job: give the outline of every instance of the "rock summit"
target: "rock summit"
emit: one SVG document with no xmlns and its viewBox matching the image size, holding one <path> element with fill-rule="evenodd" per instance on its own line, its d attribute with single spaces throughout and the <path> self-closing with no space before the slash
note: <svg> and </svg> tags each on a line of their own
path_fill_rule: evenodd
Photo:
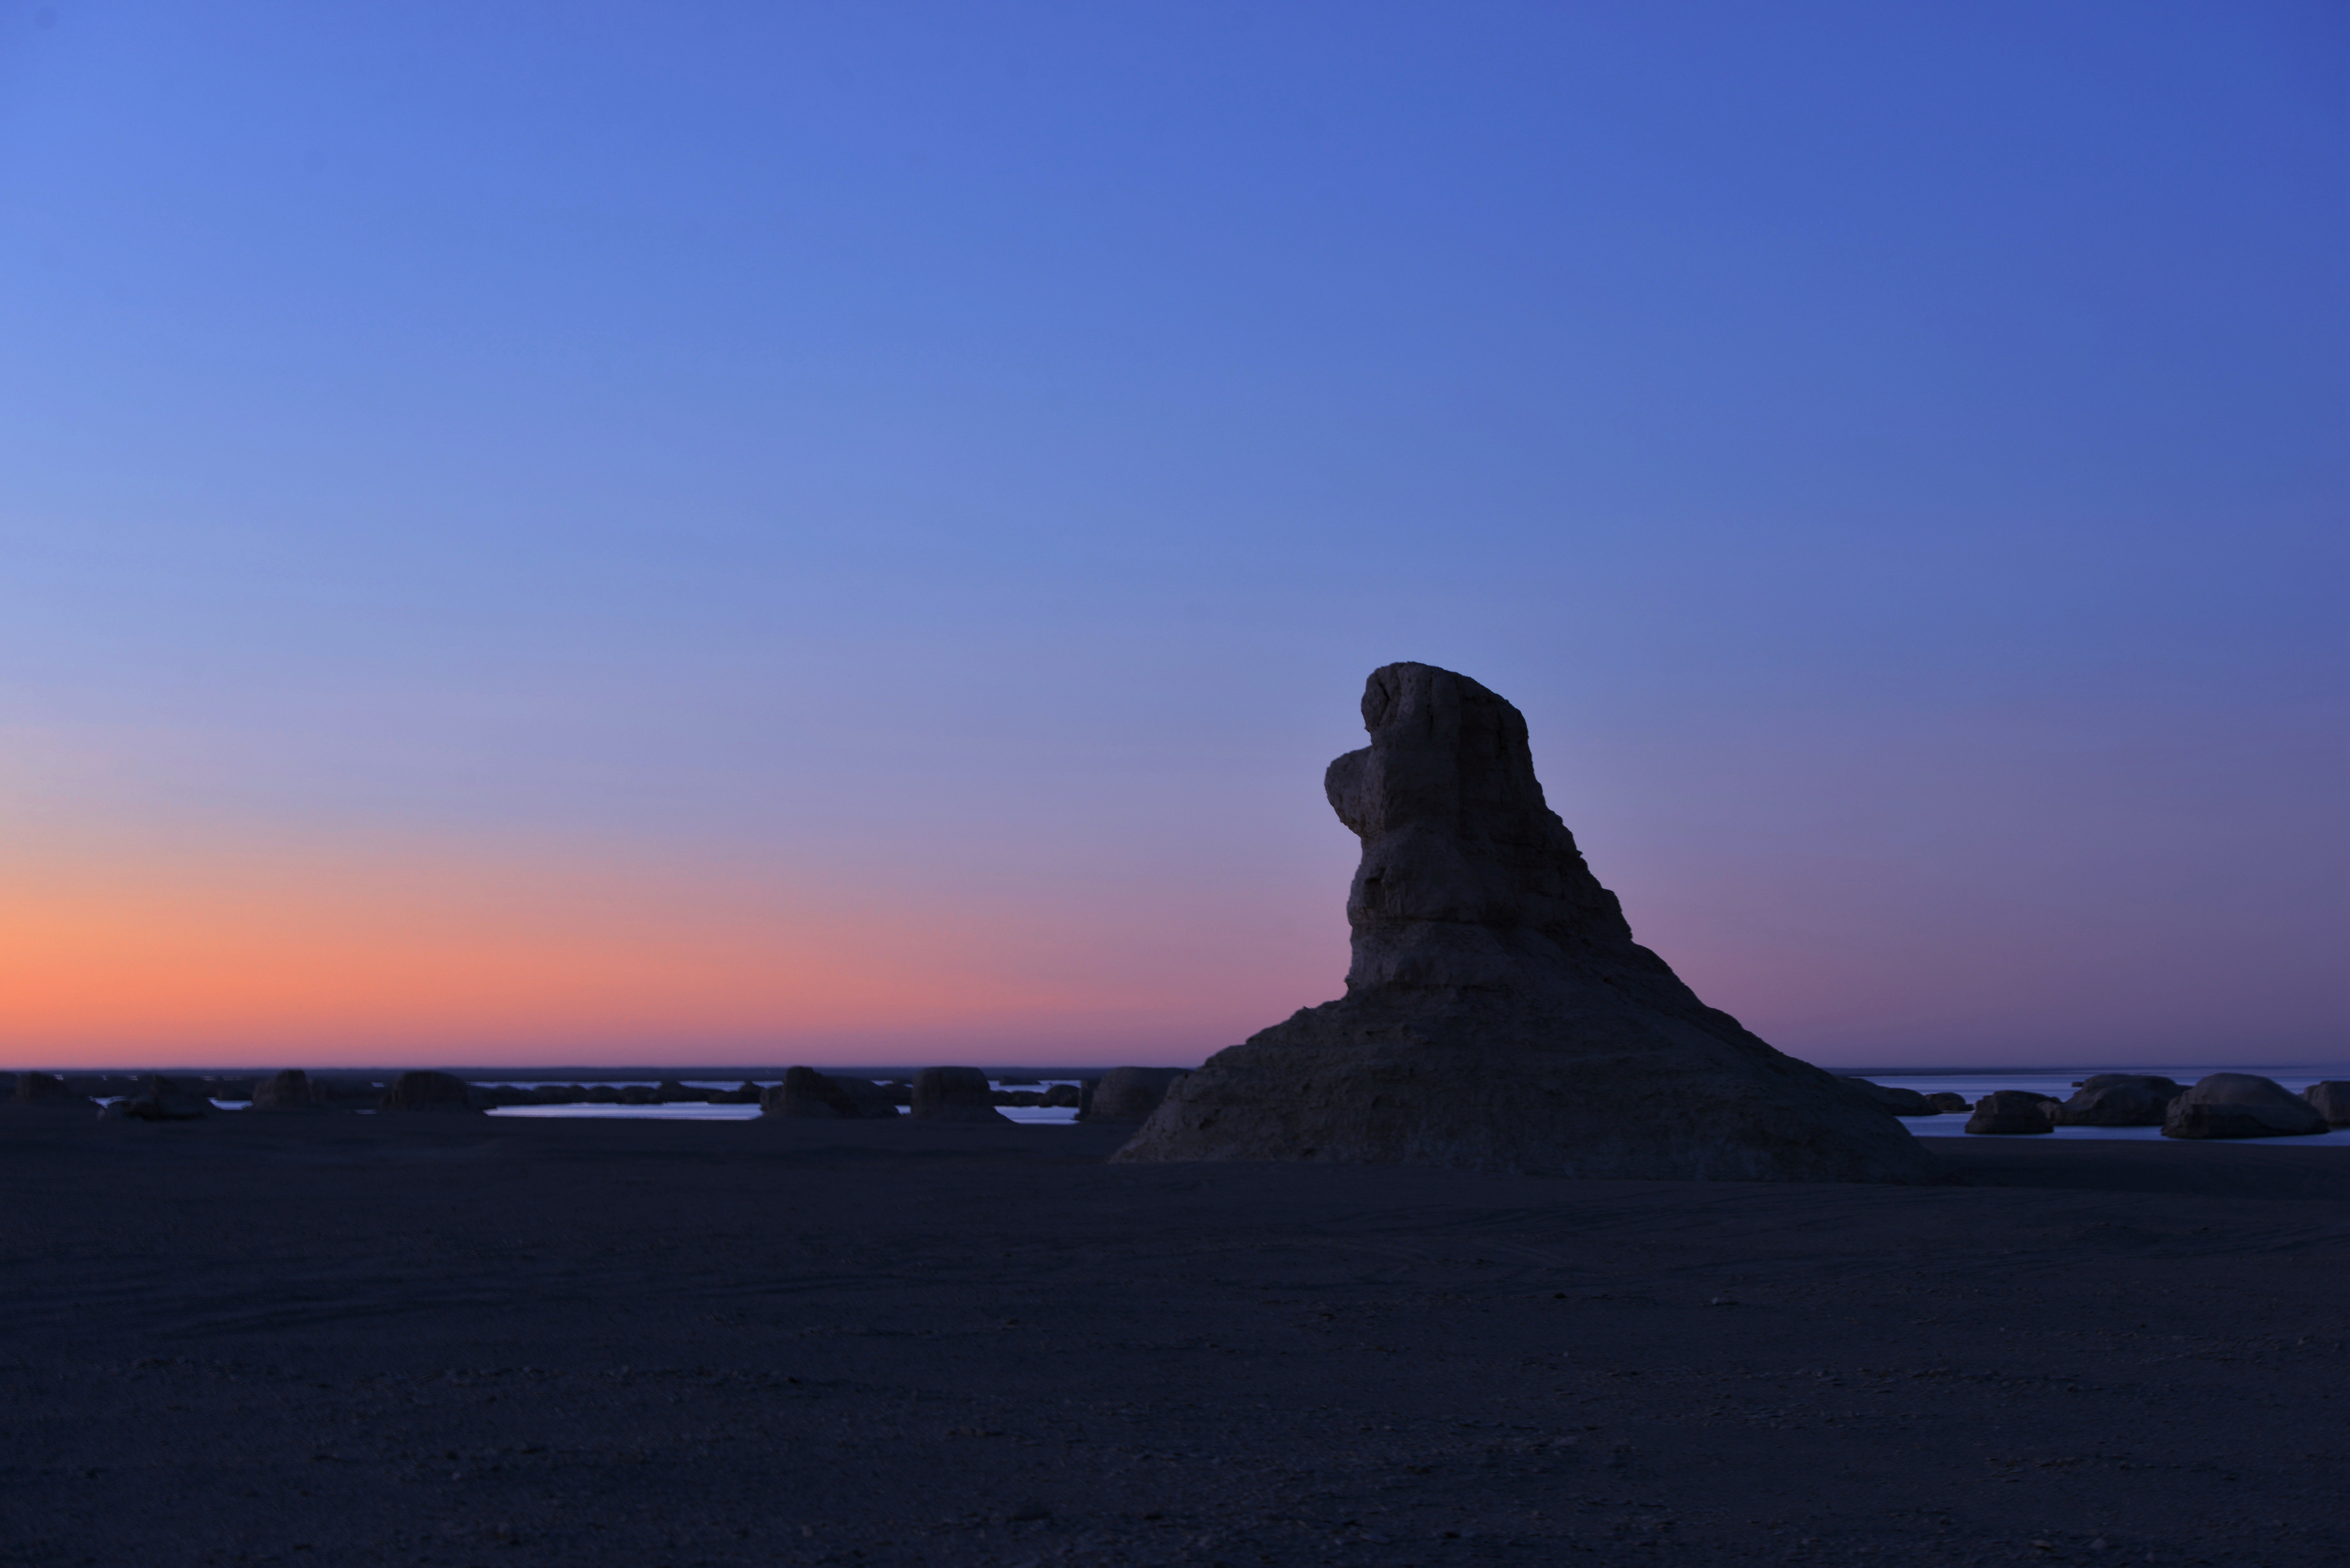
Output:
<svg viewBox="0 0 2350 1568">
<path fill-rule="evenodd" d="M 1417 1164 L 1598 1178 L 1911 1182 L 1933 1179 L 1937 1164 L 1867 1090 L 1781 1053 L 1695 996 L 1661 959 L 1635 941 L 1616 897 L 1598 882 L 1535 778 L 1523 715 L 1472 679 L 1424 664 L 1399 662 L 1372 672 L 1361 705 L 1371 745 L 1341 756 L 1326 770 L 1326 794 L 1363 846 L 1347 905 L 1354 956 L 1344 995 L 1252 1036 L 1176 1083 L 1118 1160 L 1281 1159 Z"/>
</svg>

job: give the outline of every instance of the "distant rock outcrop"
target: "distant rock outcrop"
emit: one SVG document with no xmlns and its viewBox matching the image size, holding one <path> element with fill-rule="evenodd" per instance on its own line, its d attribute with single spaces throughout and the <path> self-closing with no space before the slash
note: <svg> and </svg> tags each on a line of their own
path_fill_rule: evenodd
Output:
<svg viewBox="0 0 2350 1568">
<path fill-rule="evenodd" d="M 1942 1114 L 1943 1108 L 1930 1097 L 1916 1090 L 1878 1085 L 1864 1078 L 1847 1077 L 1845 1081 L 1862 1088 L 1880 1106 L 1898 1116 L 1929 1116 Z"/>
<path fill-rule="evenodd" d="M 2163 1136 L 2180 1138 L 2233 1138 L 2320 1134 L 2327 1129 L 2327 1120 L 2315 1106 L 2268 1078 L 2255 1075 L 2223 1073 L 2208 1075 L 2172 1102 L 2162 1126 Z"/>
<path fill-rule="evenodd" d="M 1926 1096 L 1940 1110 L 1946 1114 L 1969 1112 L 1972 1105 L 1962 1096 L 1951 1091 L 1937 1091 Z"/>
<path fill-rule="evenodd" d="M 469 1083 L 450 1074 L 429 1071 L 411 1071 L 400 1074 L 380 1101 L 379 1109 L 387 1112 L 475 1112 L 484 1108 L 487 1097 L 477 1093 Z"/>
<path fill-rule="evenodd" d="M 2170 1103 L 2180 1088 L 2167 1079 L 2147 1079 L 2118 1075 L 2102 1075 L 2087 1081 L 2056 1108 L 2052 1118 L 2057 1125 L 2123 1127 L 2161 1126 Z M 2168 1093 L 2156 1085 L 2169 1085 Z"/>
<path fill-rule="evenodd" d="M 315 1102 L 328 1109 L 353 1111 L 374 1108 L 380 1105 L 384 1085 L 359 1080 L 316 1076 L 310 1079 Z"/>
<path fill-rule="evenodd" d="M 2328 1080 L 2311 1085 L 2303 1091 L 2303 1097 L 2333 1127 L 2350 1126 L 2350 1081 Z"/>
<path fill-rule="evenodd" d="M 2185 1090 L 2186 1086 L 2167 1076 L 2152 1075 L 2110 1073 L 2091 1075 L 2075 1085 L 2077 1089 L 2095 1090 L 2125 1085 L 2140 1086 L 2167 1099 L 2175 1098 Z"/>
<path fill-rule="evenodd" d="M 916 1075 L 912 1084 L 910 1116 L 935 1120 L 1008 1123 L 1012 1120 L 994 1108 L 989 1080 L 979 1068 L 951 1066 L 924 1068 Z"/>
<path fill-rule="evenodd" d="M 2026 1135 L 2053 1133 L 2055 1124 L 2051 1112 L 2060 1103 L 2033 1091 L 1994 1091 L 1978 1100 L 1963 1130 L 1970 1135 Z"/>
<path fill-rule="evenodd" d="M 315 1111 L 324 1108 L 307 1074 L 299 1069 L 288 1069 L 255 1082 L 252 1091 L 251 1107 L 255 1110 L 290 1110 Z"/>
<path fill-rule="evenodd" d="M 78 1093 L 60 1077 L 36 1071 L 27 1071 L 17 1074 L 12 1097 L 15 1103 L 69 1109 L 77 1105 L 87 1114 L 87 1096 Z"/>
<path fill-rule="evenodd" d="M 112 1102 L 102 1114 L 107 1119 L 129 1119 L 154 1122 L 195 1120 L 209 1116 L 215 1109 L 209 1098 L 190 1086 L 156 1074 L 146 1078 L 137 1094 Z"/>
<path fill-rule="evenodd" d="M 1779 1052 L 1693 995 L 1659 957 L 1634 942 L 1617 899 L 1592 875 L 1567 828 L 1544 803 L 1519 711 L 1471 679 L 1423 664 L 1402 663 L 1372 673 L 1361 706 L 1371 744 L 1330 764 L 1325 792 L 1341 821 L 1362 839 L 1362 859 L 1347 905 L 1354 950 L 1345 997 L 1302 1012 L 1215 1056 L 1173 1085 L 1118 1160 L 1274 1159 L 1404 1163 L 1607 1178 L 1903 1181 L 1932 1180 L 1937 1162 L 1865 1090 Z"/>
<path fill-rule="evenodd" d="M 806 1066 L 788 1067 L 781 1083 L 764 1091 L 760 1099 L 763 1116 L 825 1119 L 897 1119 L 899 1114 L 888 1091 L 869 1080 L 830 1076 Z"/>
<path fill-rule="evenodd" d="M 1080 1122 L 1144 1122 L 1158 1108 L 1171 1084 L 1186 1075 L 1186 1070 L 1140 1067 L 1118 1067 L 1104 1075 L 1077 1118 Z"/>
</svg>

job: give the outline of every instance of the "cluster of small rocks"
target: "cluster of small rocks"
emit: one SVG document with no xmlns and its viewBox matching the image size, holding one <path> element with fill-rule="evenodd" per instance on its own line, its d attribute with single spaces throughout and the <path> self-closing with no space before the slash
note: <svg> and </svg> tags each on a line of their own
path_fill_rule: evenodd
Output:
<svg viewBox="0 0 2350 1568">
<path fill-rule="evenodd" d="M 2298 1096 L 2269 1077 L 2238 1072 L 2209 1075 L 2190 1087 L 2157 1075 L 2105 1074 L 2083 1080 L 2068 1100 L 2023 1090 L 1996 1091 L 1979 1101 L 1964 1130 L 1979 1135 L 2027 1135 L 2053 1133 L 2060 1126 L 2159 1127 L 2164 1137 L 2191 1139 L 2314 1135 L 2350 1124 L 2350 1081 L 2331 1080 L 2311 1085 Z"/>
<path fill-rule="evenodd" d="M 916 1120 L 1008 1123 L 998 1106 L 1075 1108 L 1079 1120 L 1141 1121 L 1150 1113 L 1178 1072 L 1167 1069 L 1118 1068 L 1097 1081 L 1055 1085 L 1040 1089 L 998 1089 L 977 1066 L 942 1066 L 921 1069 L 909 1084 L 883 1083 L 841 1075 L 829 1075 L 805 1065 L 789 1067 L 781 1083 L 764 1091 L 758 1102 L 767 1116 L 859 1119 L 894 1117 L 903 1106 Z"/>
<path fill-rule="evenodd" d="M 109 1119 L 193 1120 L 214 1112 L 220 1102 L 273 1113 L 329 1110 L 478 1112 L 503 1106 L 696 1104 L 759 1106 L 765 1114 L 893 1118 L 902 1106 L 930 1119 L 1005 1120 L 993 1111 L 999 1106 L 1069 1108 L 1087 1113 L 1097 1079 L 1024 1089 L 996 1089 L 978 1067 L 929 1068 L 911 1081 L 828 1076 L 803 1065 L 789 1069 L 783 1083 L 769 1087 L 745 1079 L 731 1087 L 694 1086 L 671 1080 L 656 1084 L 483 1085 L 439 1071 L 400 1073 L 388 1084 L 316 1078 L 296 1068 L 257 1078 L 18 1073 L 10 1099 L 16 1106 L 88 1113 L 94 1100 Z M 1127 1067 L 1110 1073 L 1112 1114 L 1089 1119 L 1139 1121 L 1148 1115 L 1176 1071 Z"/>
<path fill-rule="evenodd" d="M 1149 1120 L 1185 1070 L 1120 1066 L 1096 1079 L 1032 1090 L 995 1089 L 981 1068 L 963 1066 L 925 1068 L 910 1082 L 832 1075 L 794 1065 L 779 1084 L 765 1088 L 749 1081 L 718 1090 L 667 1081 L 655 1085 L 483 1085 L 439 1071 L 407 1071 L 384 1086 L 314 1078 L 293 1068 L 258 1080 L 18 1073 L 11 1098 L 17 1106 L 84 1111 L 98 1099 L 105 1119 L 186 1122 L 213 1114 L 216 1101 L 249 1100 L 252 1109 L 267 1114 L 363 1109 L 390 1112 L 482 1112 L 497 1106 L 579 1104 L 655 1105 L 684 1103 L 760 1106 L 764 1116 L 895 1120 L 902 1107 L 930 1121 L 1005 1122 L 1001 1106 L 1076 1108 L 1082 1123 L 1139 1124 Z M 2319 1081 L 2298 1094 L 2256 1074 L 2219 1073 L 2189 1086 L 2158 1075 L 2103 1074 L 2082 1080 L 2067 1100 L 2029 1090 L 1992 1091 L 1972 1105 L 1952 1092 L 1926 1094 L 1852 1078 L 1845 1080 L 1897 1116 L 1970 1113 L 1966 1133 L 1989 1136 L 2045 1135 L 2063 1126 L 2160 1127 L 2165 1137 L 2199 1139 L 2311 1135 L 2350 1125 L 2350 1080 Z"/>
</svg>

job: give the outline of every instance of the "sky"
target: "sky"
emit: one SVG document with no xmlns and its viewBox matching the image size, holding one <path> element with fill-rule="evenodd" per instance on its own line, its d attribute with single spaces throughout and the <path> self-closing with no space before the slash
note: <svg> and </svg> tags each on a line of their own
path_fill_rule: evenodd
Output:
<svg viewBox="0 0 2350 1568">
<path fill-rule="evenodd" d="M 1525 712 L 1547 794 L 1644 940 L 1704 996 L 1784 1050 L 1835 1066 L 2350 1060 L 2350 13 L 2339 0 L 1347 4 L 299 3 L 0 0 L 0 1058 L 25 1066 L 1006 1062 L 1186 1064 L 1342 990 L 1354 843 L 1320 794 L 1371 668 L 1413 659 L 1469 673 Z"/>
</svg>

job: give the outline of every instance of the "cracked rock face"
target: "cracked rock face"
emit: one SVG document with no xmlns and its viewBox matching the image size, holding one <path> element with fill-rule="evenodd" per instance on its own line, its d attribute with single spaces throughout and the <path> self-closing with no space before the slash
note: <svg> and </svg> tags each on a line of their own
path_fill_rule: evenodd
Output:
<svg viewBox="0 0 2350 1568">
<path fill-rule="evenodd" d="M 1354 953 L 1344 998 L 1303 1011 L 1219 1054 L 1176 1085 L 1117 1159 L 1287 1159 L 1440 1165 L 1488 1170 L 1640 1179 L 1918 1181 L 1932 1179 L 1936 1164 L 1865 1090 L 1780 1053 L 1699 1000 L 1658 956 L 1635 942 L 1617 898 L 1595 877 L 1534 776 L 1523 719 L 1511 704 L 1469 678 L 1423 664 L 1403 662 L 1372 673 L 1361 706 L 1372 743 L 1331 763 L 1325 787 L 1336 815 L 1362 839 L 1362 859 L 1347 899 Z"/>
</svg>

